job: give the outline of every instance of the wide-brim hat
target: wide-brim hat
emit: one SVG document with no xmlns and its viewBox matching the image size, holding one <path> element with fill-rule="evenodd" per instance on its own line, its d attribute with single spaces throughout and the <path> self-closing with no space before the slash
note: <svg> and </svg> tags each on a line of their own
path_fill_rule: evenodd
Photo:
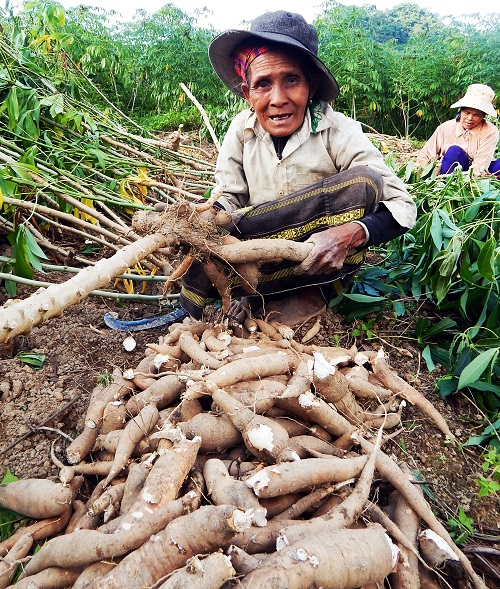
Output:
<svg viewBox="0 0 500 589">
<path fill-rule="evenodd" d="M 266 41 L 296 48 L 309 57 L 311 61 L 318 70 L 318 87 L 315 93 L 316 98 L 328 101 L 333 100 L 338 96 L 340 91 L 337 81 L 326 66 L 318 57 L 318 39 L 317 32 L 314 26 L 307 23 L 301 15 L 281 10 L 274 12 L 268 12 L 254 19 L 249 30 L 243 30 L 233 29 L 223 32 L 213 39 L 209 47 L 209 58 L 216 73 L 226 86 L 238 96 L 243 97 L 241 86 L 242 79 L 236 73 L 231 57 L 236 48 L 246 41 L 261 44 Z"/>
<path fill-rule="evenodd" d="M 492 88 L 483 84 L 471 84 L 468 88 L 463 98 L 451 105 L 450 108 L 463 107 L 473 108 L 481 111 L 496 118 L 497 117 L 497 113 L 492 103 L 494 98 L 495 94 Z"/>
</svg>

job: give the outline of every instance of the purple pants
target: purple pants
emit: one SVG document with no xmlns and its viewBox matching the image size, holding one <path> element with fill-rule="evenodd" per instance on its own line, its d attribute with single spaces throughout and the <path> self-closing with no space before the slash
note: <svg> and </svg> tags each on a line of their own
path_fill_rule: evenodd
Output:
<svg viewBox="0 0 500 589">
<path fill-rule="evenodd" d="M 462 148 L 456 145 L 452 145 L 447 150 L 443 158 L 441 166 L 441 173 L 445 174 L 449 174 L 454 171 L 459 164 L 464 172 L 469 169 L 469 161 L 468 156 Z M 488 170 L 491 173 L 500 176 L 500 159 L 491 161 Z"/>
</svg>

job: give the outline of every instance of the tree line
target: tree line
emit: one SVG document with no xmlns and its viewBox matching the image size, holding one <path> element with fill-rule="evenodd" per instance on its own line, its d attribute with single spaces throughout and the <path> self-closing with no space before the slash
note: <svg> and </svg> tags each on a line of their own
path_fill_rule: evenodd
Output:
<svg viewBox="0 0 500 589">
<path fill-rule="evenodd" d="M 110 101 L 127 116 L 153 131 L 176 128 L 182 122 L 186 128 L 199 128 L 204 125 L 200 113 L 179 85 L 184 83 L 206 110 L 219 136 L 223 135 L 233 115 L 243 107 L 243 102 L 225 89 L 212 70 L 206 53 L 210 41 L 219 31 L 198 26 L 196 16 L 187 14 L 172 4 L 166 4 L 153 15 L 139 9 L 130 21 L 120 21 L 114 13 L 83 5 L 66 10 L 58 3 L 45 0 L 24 3 L 23 10 L 15 12 L 8 8 L 0 9 L 1 34 L 12 44 L 34 54 L 44 54 L 44 67 L 64 92 L 80 92 L 100 106 Z M 372 6 L 356 7 L 328 0 L 314 23 L 318 30 L 320 56 L 339 81 L 341 93 L 334 107 L 380 133 L 424 140 L 436 126 L 453 115 L 448 106 L 463 94 L 470 83 L 484 83 L 499 89 L 498 50 L 500 43 L 500 12 L 487 16 L 471 15 L 467 18 L 443 18 L 413 3 L 403 3 L 389 10 L 374 10 Z M 80 71 L 87 84 L 76 83 L 65 70 L 70 62 Z"/>
</svg>

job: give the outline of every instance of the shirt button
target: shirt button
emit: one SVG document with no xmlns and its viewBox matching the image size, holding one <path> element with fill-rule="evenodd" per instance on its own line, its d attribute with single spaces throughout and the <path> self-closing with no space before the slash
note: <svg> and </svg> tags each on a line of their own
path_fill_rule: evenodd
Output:
<svg viewBox="0 0 500 589">
<path fill-rule="evenodd" d="M 281 165 L 281 161 L 280 160 L 277 164 L 277 166 L 280 166 Z"/>
<path fill-rule="evenodd" d="M 284 194 L 284 191 L 279 191 L 278 195 L 281 196 L 285 195 Z"/>
</svg>

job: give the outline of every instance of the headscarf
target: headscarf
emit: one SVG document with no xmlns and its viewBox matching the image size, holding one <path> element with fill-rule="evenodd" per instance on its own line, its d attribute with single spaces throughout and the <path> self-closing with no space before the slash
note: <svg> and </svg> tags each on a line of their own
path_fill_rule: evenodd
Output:
<svg viewBox="0 0 500 589">
<path fill-rule="evenodd" d="M 270 50 L 270 46 L 262 46 L 244 45 L 235 49 L 231 57 L 235 69 L 239 77 L 245 80 L 246 72 L 253 61 L 259 56 Z"/>
</svg>

